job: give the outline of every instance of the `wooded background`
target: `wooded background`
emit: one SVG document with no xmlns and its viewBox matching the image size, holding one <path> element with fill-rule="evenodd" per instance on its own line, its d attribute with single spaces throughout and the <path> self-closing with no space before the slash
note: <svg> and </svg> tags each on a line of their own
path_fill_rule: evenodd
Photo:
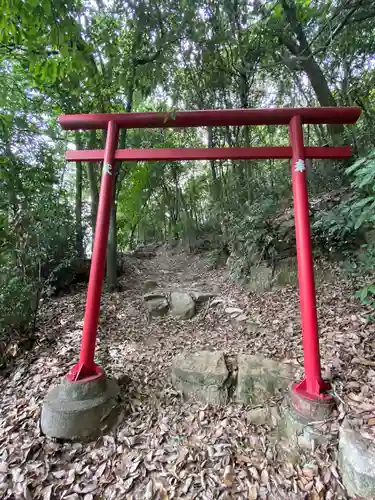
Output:
<svg viewBox="0 0 375 500">
<path fill-rule="evenodd" d="M 67 164 L 64 159 L 66 148 L 103 149 L 105 134 L 100 131 L 65 133 L 56 122 L 59 113 L 90 113 L 203 109 L 317 106 L 361 106 L 363 115 L 356 126 L 305 126 L 305 144 L 312 145 L 350 143 L 355 154 L 352 162 L 315 161 L 309 168 L 309 187 L 312 200 L 312 221 L 316 256 L 344 261 L 351 272 L 369 276 L 369 285 L 359 292 L 362 300 L 373 305 L 375 288 L 370 277 L 375 264 L 374 229 L 375 187 L 375 59 L 375 3 L 371 0 L 279 0 L 166 0 L 154 1 L 84 0 L 2 0 L 0 19 L 0 153 L 0 232 L 1 258 L 0 328 L 3 337 L 33 329 L 40 299 L 74 279 L 90 254 L 97 210 L 101 164 Z M 208 251 L 213 266 L 230 254 L 233 277 L 241 278 L 260 260 L 273 267 L 277 261 L 295 255 L 285 235 L 274 221 L 290 221 L 291 181 L 289 161 L 213 161 L 209 162 L 123 163 L 118 165 L 107 257 L 107 286 L 111 291 L 117 287 L 117 255 L 140 244 L 159 242 L 182 246 L 189 251 Z M 289 144 L 287 127 L 263 126 L 173 130 L 122 130 L 119 148 L 274 146 Z"/>
</svg>

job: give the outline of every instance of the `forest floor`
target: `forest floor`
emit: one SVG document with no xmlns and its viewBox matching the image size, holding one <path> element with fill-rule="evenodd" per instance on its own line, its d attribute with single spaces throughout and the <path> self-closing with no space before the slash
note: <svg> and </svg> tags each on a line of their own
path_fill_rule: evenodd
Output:
<svg viewBox="0 0 375 500">
<path fill-rule="evenodd" d="M 48 389 L 66 373 L 78 358 L 86 289 L 48 301 L 43 305 L 38 324 L 38 340 L 31 351 L 20 355 L 12 368 L 0 378 L 0 497 L 6 499 L 157 499 L 290 499 L 334 499 L 347 498 L 336 467 L 336 444 L 328 445 L 295 455 L 283 454 L 281 444 L 276 444 L 267 426 L 251 426 L 247 420 L 247 408 L 233 404 L 220 408 L 182 401 L 169 382 L 172 357 L 184 350 L 219 349 L 234 355 L 242 351 L 294 363 L 302 375 L 301 333 L 297 289 L 291 286 L 260 294 L 248 293 L 228 279 L 225 269 L 209 270 L 204 257 L 160 249 L 155 259 L 134 261 L 122 279 L 122 292 L 103 295 L 97 355 L 97 360 L 107 373 L 120 381 L 123 401 L 118 425 L 114 431 L 89 444 L 52 442 L 41 435 L 39 427 L 40 405 Z M 370 395 L 375 391 L 375 328 L 366 319 L 366 310 L 352 297 L 353 289 L 349 281 L 337 273 L 335 279 L 317 286 L 322 358 L 325 376 L 329 377 L 340 404 L 340 414 L 375 412 L 375 404 Z M 207 305 L 191 320 L 179 321 L 167 316 L 149 321 L 143 309 L 142 284 L 147 279 L 155 279 L 163 289 L 190 288 L 217 293 L 222 301 L 213 306 Z M 239 307 L 260 329 L 254 332 L 246 328 L 247 323 L 234 320 L 224 310 L 228 307 Z"/>
</svg>

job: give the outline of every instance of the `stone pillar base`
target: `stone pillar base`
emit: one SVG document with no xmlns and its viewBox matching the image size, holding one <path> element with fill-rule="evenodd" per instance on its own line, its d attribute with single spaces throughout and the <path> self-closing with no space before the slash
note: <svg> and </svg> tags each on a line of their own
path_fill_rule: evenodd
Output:
<svg viewBox="0 0 375 500">
<path fill-rule="evenodd" d="M 41 430 L 47 437 L 66 440 L 89 440 L 97 437 L 114 423 L 116 414 L 115 410 L 118 400 L 119 388 L 114 380 L 101 375 L 90 379 L 73 382 L 64 377 L 59 385 L 51 388 L 44 400 L 41 413 Z"/>
<path fill-rule="evenodd" d="M 336 405 L 334 399 L 330 396 L 325 396 L 320 399 L 308 399 L 298 392 L 294 391 L 295 385 L 293 384 L 289 389 L 289 394 L 290 402 L 296 412 L 310 421 L 318 421 L 325 420 L 330 417 Z"/>
<path fill-rule="evenodd" d="M 325 423 L 331 416 L 335 406 L 334 401 L 329 398 L 321 400 L 308 400 L 293 391 L 293 386 L 291 386 L 283 407 L 282 412 L 283 417 L 279 427 L 281 433 L 290 439 L 292 443 L 305 448 L 311 448 L 314 443 L 318 444 L 338 438 L 338 431 L 334 431 L 325 429 Z"/>
</svg>

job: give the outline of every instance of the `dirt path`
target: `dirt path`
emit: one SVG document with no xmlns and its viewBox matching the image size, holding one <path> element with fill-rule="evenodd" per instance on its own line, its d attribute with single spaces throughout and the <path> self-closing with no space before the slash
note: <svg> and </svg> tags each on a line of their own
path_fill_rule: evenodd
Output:
<svg viewBox="0 0 375 500">
<path fill-rule="evenodd" d="M 85 499 L 229 499 L 320 499 L 347 498 L 336 475 L 334 450 L 323 448 L 287 461 L 270 437 L 269 428 L 248 425 L 245 408 L 233 404 L 221 409 L 183 402 L 168 382 L 172 357 L 183 350 L 218 349 L 234 354 L 242 351 L 290 361 L 301 367 L 302 355 L 297 292 L 292 286 L 267 293 L 249 295 L 229 281 L 224 270 L 208 270 L 204 258 L 161 250 L 155 259 L 136 261 L 122 281 L 122 291 L 111 295 L 104 294 L 96 360 L 108 374 L 119 379 L 124 402 L 118 426 L 113 433 L 87 445 L 52 443 L 40 435 L 38 423 L 41 402 L 48 388 L 65 374 L 78 357 L 85 298 L 85 291 L 57 299 L 44 306 L 40 323 L 39 340 L 33 351 L 19 358 L 15 369 L 0 381 L 0 498 Z M 375 388 L 375 371 L 362 361 L 371 359 L 375 338 L 374 329 L 364 320 L 364 312 L 351 297 L 351 289 L 344 279 L 318 286 L 323 362 L 327 375 L 333 378 L 335 390 L 350 411 L 355 411 L 368 401 L 369 395 Z M 153 319 L 149 324 L 143 311 L 142 284 L 145 279 L 155 279 L 163 289 L 191 288 L 218 293 L 223 301 L 212 307 L 205 307 L 190 321 L 177 321 L 169 317 Z M 231 318 L 224 309 L 232 306 L 241 308 L 249 319 L 239 322 Z M 354 403 L 350 396 L 354 392 L 358 398 Z"/>
</svg>

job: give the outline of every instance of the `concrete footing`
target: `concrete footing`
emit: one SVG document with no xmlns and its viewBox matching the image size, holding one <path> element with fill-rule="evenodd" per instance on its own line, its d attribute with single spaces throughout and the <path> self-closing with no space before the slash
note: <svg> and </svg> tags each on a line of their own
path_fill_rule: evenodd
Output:
<svg viewBox="0 0 375 500">
<path fill-rule="evenodd" d="M 72 382 L 65 377 L 58 386 L 53 387 L 48 393 L 43 403 L 41 415 L 41 430 L 47 437 L 59 439 L 74 440 L 85 440 L 94 439 L 111 426 L 114 422 L 116 414 L 115 410 L 119 392 L 119 388 L 113 379 L 109 379 L 103 376 L 85 380 Z"/>
<path fill-rule="evenodd" d="M 338 440 L 338 432 L 331 432 L 323 429 L 323 425 L 316 421 L 313 422 L 305 417 L 298 413 L 292 405 L 286 403 L 281 412 L 283 418 L 280 422 L 279 427 L 281 434 L 289 438 L 292 444 L 297 445 L 302 448 L 311 449 L 314 444 L 321 444 L 330 441 Z"/>
<path fill-rule="evenodd" d="M 308 400 L 296 394 L 291 385 L 288 395 L 285 400 L 281 413 L 283 418 L 279 425 L 280 432 L 291 440 L 292 443 L 304 448 L 311 448 L 314 443 L 317 444 L 338 439 L 338 432 L 324 426 L 326 421 L 331 416 L 335 406 L 334 401 L 330 399 L 322 400 Z"/>
</svg>

